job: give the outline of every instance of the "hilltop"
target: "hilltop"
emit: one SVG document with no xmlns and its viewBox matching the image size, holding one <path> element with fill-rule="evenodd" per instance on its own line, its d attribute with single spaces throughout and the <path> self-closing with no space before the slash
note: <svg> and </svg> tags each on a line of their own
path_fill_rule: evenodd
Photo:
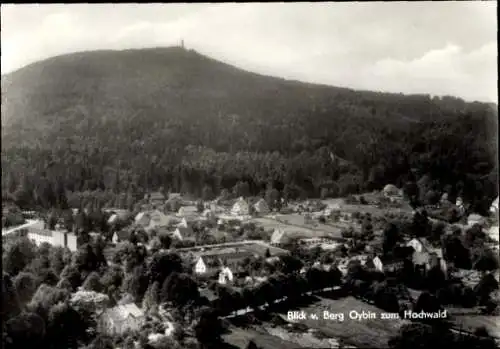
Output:
<svg viewBox="0 0 500 349">
<path fill-rule="evenodd" d="M 232 187 L 239 181 L 246 181 L 253 192 L 262 190 L 271 180 L 280 191 L 284 184 L 292 184 L 312 195 L 319 195 L 322 186 L 333 192 L 351 192 L 368 185 L 379 186 L 386 182 L 404 183 L 411 168 L 418 168 L 419 176 L 429 173 L 443 185 L 468 180 L 465 174 L 479 163 L 481 170 L 474 172 L 474 182 L 494 172 L 496 151 L 494 140 L 497 118 L 495 109 L 490 105 L 476 102 L 470 103 L 453 97 L 433 98 L 427 95 L 407 95 L 371 92 L 291 81 L 248 72 L 180 47 L 135 50 L 83 52 L 59 56 L 35 63 L 2 77 L 2 183 L 4 191 L 19 186 L 18 172 L 45 178 L 59 177 L 68 190 L 103 189 L 140 191 L 163 186 L 178 190 L 199 192 L 208 185 L 215 192 Z M 427 136 L 440 145 L 432 151 L 423 140 Z M 452 165 L 439 163 L 434 160 L 438 153 L 447 157 Z M 416 163 L 421 153 L 428 154 L 423 163 Z M 341 164 L 331 161 L 330 152 L 337 159 L 344 159 Z"/>
</svg>

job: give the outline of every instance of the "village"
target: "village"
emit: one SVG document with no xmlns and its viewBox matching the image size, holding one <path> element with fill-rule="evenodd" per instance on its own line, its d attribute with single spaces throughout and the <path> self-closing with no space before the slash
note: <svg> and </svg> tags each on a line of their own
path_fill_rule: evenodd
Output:
<svg viewBox="0 0 500 349">
<path fill-rule="evenodd" d="M 332 305 L 343 302 L 329 299 L 327 295 L 336 294 L 333 299 L 353 297 L 345 310 L 364 304 L 396 313 L 420 305 L 419 296 L 432 287 L 442 288 L 444 294 L 454 287 L 468 290 L 481 298 L 478 316 L 475 321 L 500 339 L 500 330 L 488 320 L 480 322 L 481 315 L 498 313 L 498 260 L 491 256 L 498 253 L 498 198 L 492 203 L 490 218 L 471 213 L 453 224 L 427 216 L 426 208 L 431 212 L 439 206 L 452 206 L 465 214 L 464 203 L 458 197 L 455 204 L 448 202 L 445 194 L 435 207 L 413 209 L 407 203 L 401 190 L 388 184 L 382 191 L 340 199 L 312 200 L 289 202 L 282 199 L 271 202 L 262 198 L 220 198 L 206 202 L 188 199 L 179 193 L 153 193 L 146 195 L 137 206 L 137 212 L 112 208 L 104 209 L 106 227 L 87 231 L 77 224 L 80 213 L 77 208 L 72 210 L 73 219 L 58 217 L 42 217 L 35 212 L 19 213 L 27 219 L 23 224 L 2 230 L 4 244 L 23 236 L 40 248 L 44 246 L 61 247 L 77 255 L 88 246 L 101 244 L 108 268 L 118 268 L 130 272 L 123 255 L 130 246 L 143 252 L 146 265 L 160 262 L 157 267 L 186 273 L 194 286 L 190 288 L 189 283 L 169 293 L 167 302 L 161 301 L 166 277 L 159 277 L 154 302 L 145 300 L 152 284 L 137 295 L 114 291 L 115 302 L 110 302 L 110 293 L 88 287 L 87 281 L 72 290 L 72 302 L 99 304 L 93 308 L 97 332 L 121 337 L 131 333 L 147 333 L 147 341 L 154 343 L 172 337 L 179 327 L 187 326 L 194 315 L 184 309 L 180 318 L 173 315 L 188 304 L 198 304 L 198 298 L 218 310 L 219 318 L 227 321 L 262 313 L 286 314 L 285 308 L 299 298 L 317 296 Z M 251 340 L 261 346 L 267 341 L 254 338 L 280 338 L 286 342 L 298 344 L 324 343 L 308 332 L 300 336 L 280 322 L 280 326 L 262 325 Z M 482 254 L 474 258 L 470 266 L 462 266 L 448 238 L 480 239 Z M 363 332 L 364 339 L 353 341 L 342 335 L 341 323 L 328 330 L 330 340 L 356 347 L 376 340 Z M 246 348 L 248 340 L 242 343 L 237 334 L 242 329 L 233 323 L 223 340 L 237 347 Z M 179 257 L 182 267 L 174 267 L 162 258 L 174 254 Z M 463 309 L 459 295 L 456 301 L 450 298 L 448 307 Z M 456 327 L 472 329 L 457 316 Z M 385 287 L 384 292 L 377 289 L 372 283 Z M 157 270 L 161 274 L 168 275 L 170 270 Z M 281 322 L 287 322 L 285 315 L 280 315 Z M 304 320 L 303 325 L 311 326 L 310 320 Z M 285 284 L 296 285 L 286 291 Z M 490 284 L 485 292 L 484 279 Z M 12 207 L 4 216 L 13 213 Z M 307 283 L 300 286 L 300 278 Z"/>
</svg>

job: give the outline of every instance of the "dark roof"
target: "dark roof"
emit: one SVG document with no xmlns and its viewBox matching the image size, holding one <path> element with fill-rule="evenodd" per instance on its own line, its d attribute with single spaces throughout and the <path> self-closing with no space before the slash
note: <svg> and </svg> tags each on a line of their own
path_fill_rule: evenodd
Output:
<svg viewBox="0 0 500 349">
<path fill-rule="evenodd" d="M 128 231 L 124 230 L 120 230 L 115 232 L 119 240 L 125 240 L 129 239 L 130 235 L 130 233 Z"/>
<path fill-rule="evenodd" d="M 193 234 L 193 230 L 189 227 L 185 228 L 187 227 L 178 226 L 180 227 L 177 227 L 177 228 L 183 237 L 187 235 Z"/>
</svg>

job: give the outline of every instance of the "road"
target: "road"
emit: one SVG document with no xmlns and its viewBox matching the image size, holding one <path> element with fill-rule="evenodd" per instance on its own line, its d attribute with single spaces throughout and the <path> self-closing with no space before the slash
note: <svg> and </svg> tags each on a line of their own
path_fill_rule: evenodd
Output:
<svg viewBox="0 0 500 349">
<path fill-rule="evenodd" d="M 21 229 L 27 228 L 34 225 L 41 223 L 43 221 L 37 220 L 28 219 L 26 223 L 22 225 L 11 228 L 6 230 L 2 229 L 2 236 L 5 236 L 15 232 Z"/>
</svg>

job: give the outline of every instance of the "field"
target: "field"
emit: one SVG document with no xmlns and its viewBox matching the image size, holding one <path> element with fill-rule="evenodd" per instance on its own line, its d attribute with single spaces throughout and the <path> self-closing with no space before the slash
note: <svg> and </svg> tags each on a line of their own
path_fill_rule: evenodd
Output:
<svg viewBox="0 0 500 349">
<path fill-rule="evenodd" d="M 335 226 L 328 224 L 322 224 L 315 222 L 312 224 L 305 225 L 303 219 L 300 215 L 292 214 L 287 215 L 280 215 L 277 217 L 280 221 L 269 218 L 257 218 L 252 221 L 267 230 L 273 230 L 279 227 L 280 228 L 291 233 L 287 234 L 292 237 L 294 234 L 299 235 L 304 238 L 313 238 L 327 235 L 336 238 L 340 238 L 342 229 L 341 227 Z"/>
<path fill-rule="evenodd" d="M 299 346 L 294 343 L 285 341 L 278 337 L 270 335 L 264 330 L 258 330 L 250 328 L 242 328 L 231 326 L 230 329 L 230 333 L 223 335 L 223 340 L 227 343 L 233 346 L 240 348 L 246 348 L 250 340 L 253 340 L 258 347 L 264 349 L 287 349 L 296 348 Z"/>
<path fill-rule="evenodd" d="M 388 340 L 392 337 L 398 335 L 400 327 L 408 321 L 402 320 L 386 320 L 380 319 L 381 310 L 352 297 L 348 297 L 336 300 L 322 298 L 317 302 L 308 306 L 299 309 L 309 314 L 313 313 L 318 315 L 318 320 L 310 319 L 298 320 L 310 328 L 314 328 L 333 338 L 339 338 L 350 344 L 359 348 L 388 347 Z M 359 320 L 349 319 L 349 312 L 354 310 L 361 313 L 361 311 L 377 313 L 377 319 Z M 344 322 L 323 319 L 323 311 L 327 311 L 331 313 L 344 313 Z"/>
<path fill-rule="evenodd" d="M 500 340 L 500 316 L 490 316 L 478 314 L 477 310 L 473 309 L 449 308 L 447 309 L 452 316 L 451 320 L 457 329 L 461 329 L 472 332 L 479 327 L 485 327 L 491 335 Z"/>
</svg>

